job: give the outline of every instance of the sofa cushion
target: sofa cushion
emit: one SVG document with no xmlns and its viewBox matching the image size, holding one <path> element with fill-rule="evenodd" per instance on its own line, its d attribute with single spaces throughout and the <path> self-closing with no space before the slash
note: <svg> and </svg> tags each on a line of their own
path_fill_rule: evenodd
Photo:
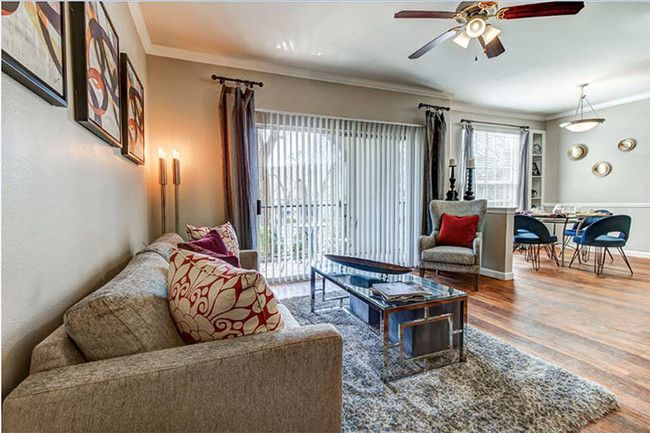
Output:
<svg viewBox="0 0 650 433">
<path fill-rule="evenodd" d="M 283 320 L 284 324 L 284 329 L 291 329 L 301 327 L 297 321 L 289 310 L 285 305 L 278 303 L 278 309 Z"/>
<path fill-rule="evenodd" d="M 219 340 L 283 329 L 284 325 L 274 295 L 263 276 L 256 271 L 237 268 L 221 260 L 208 256 L 180 249 L 172 249 L 168 276 L 169 296 L 169 306 L 176 324 L 186 342 L 191 343 Z"/>
<path fill-rule="evenodd" d="M 423 261 L 465 265 L 475 265 L 475 256 L 472 249 L 463 247 L 453 246 L 437 246 L 432 248 L 422 251 L 421 257 Z"/>
<path fill-rule="evenodd" d="M 174 244 L 168 241 L 176 238 L 170 236 L 158 240 L 135 256 L 123 271 L 101 288 L 83 299 L 66 311 L 64 318 L 65 327 L 68 334 L 88 361 L 92 361 L 180 346 L 184 344 L 171 317 L 167 299 L 167 277 L 168 263 L 164 257 Z"/>
<path fill-rule="evenodd" d="M 188 236 L 191 240 L 198 240 L 204 237 L 213 229 L 217 230 L 221 236 L 229 252 L 239 258 L 240 250 L 238 240 L 234 228 L 229 221 L 227 223 L 214 227 L 202 226 L 204 227 L 197 227 L 186 223 L 186 229 Z"/>
<path fill-rule="evenodd" d="M 62 325 L 36 346 L 32 352 L 30 367 L 30 374 L 34 374 L 39 372 L 86 362 L 81 353 L 67 334 L 64 326 Z"/>
</svg>

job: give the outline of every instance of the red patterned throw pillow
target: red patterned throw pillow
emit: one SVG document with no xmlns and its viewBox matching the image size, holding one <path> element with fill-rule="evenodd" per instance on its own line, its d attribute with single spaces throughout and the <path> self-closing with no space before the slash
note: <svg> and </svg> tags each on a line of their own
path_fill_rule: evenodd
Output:
<svg viewBox="0 0 650 433">
<path fill-rule="evenodd" d="M 479 220 L 479 215 L 461 216 L 455 216 L 442 213 L 441 226 L 437 239 L 436 244 L 441 245 L 459 246 L 461 247 L 472 248 L 474 239 L 476 238 L 477 228 Z"/>
<path fill-rule="evenodd" d="M 230 253 L 238 257 L 240 252 L 238 240 L 234 228 L 229 221 L 227 223 L 214 227 L 210 227 L 206 226 L 198 227 L 186 223 L 186 229 L 188 236 L 191 240 L 199 240 L 206 236 L 210 231 L 214 229 L 218 231 Z"/>
<path fill-rule="evenodd" d="M 172 316 L 184 340 L 188 343 L 204 342 L 231 338 L 283 329 L 284 324 L 273 293 L 262 275 L 256 271 L 237 268 L 219 259 L 188 251 L 173 248 L 170 252 L 170 263 L 168 275 L 168 297 Z"/>
</svg>

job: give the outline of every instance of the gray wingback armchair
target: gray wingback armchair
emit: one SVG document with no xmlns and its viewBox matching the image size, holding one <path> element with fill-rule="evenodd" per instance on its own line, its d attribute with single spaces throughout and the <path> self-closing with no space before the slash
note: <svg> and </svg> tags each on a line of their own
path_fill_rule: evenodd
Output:
<svg viewBox="0 0 650 433">
<path fill-rule="evenodd" d="M 475 274 L 475 288 L 478 292 L 479 277 L 481 258 L 481 246 L 482 228 L 487 208 L 487 200 L 459 201 L 452 201 L 432 200 L 429 205 L 430 212 L 433 222 L 433 232 L 428 236 L 420 236 L 418 247 L 420 261 L 419 265 L 420 276 L 424 276 L 426 270 L 443 271 Z M 436 245 L 437 237 L 440 229 L 442 213 L 457 216 L 479 215 L 478 229 L 472 248 L 453 246 L 444 246 Z"/>
</svg>

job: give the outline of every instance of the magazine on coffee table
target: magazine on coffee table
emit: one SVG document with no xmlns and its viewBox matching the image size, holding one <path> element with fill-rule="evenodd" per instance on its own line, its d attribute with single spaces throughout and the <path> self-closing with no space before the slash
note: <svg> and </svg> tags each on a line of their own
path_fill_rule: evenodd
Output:
<svg viewBox="0 0 650 433">
<path fill-rule="evenodd" d="M 432 293 L 419 285 L 408 284 L 401 282 L 393 282 L 389 283 L 377 283 L 372 286 L 372 290 L 382 295 L 385 300 L 390 302 L 399 301 L 410 301 L 423 299 Z"/>
</svg>

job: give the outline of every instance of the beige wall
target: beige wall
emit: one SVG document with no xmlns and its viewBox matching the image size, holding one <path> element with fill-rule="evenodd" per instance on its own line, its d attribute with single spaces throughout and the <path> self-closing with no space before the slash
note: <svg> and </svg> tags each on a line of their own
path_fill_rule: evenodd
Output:
<svg viewBox="0 0 650 433">
<path fill-rule="evenodd" d="M 199 224 L 213 224 L 223 222 L 225 217 L 222 183 L 222 149 L 217 117 L 217 110 L 220 87 L 209 78 L 214 74 L 264 82 L 264 87 L 256 90 L 256 108 L 271 110 L 413 124 L 423 124 L 424 112 L 416 108 L 420 102 L 449 106 L 449 100 L 414 95 L 277 75 L 159 57 L 150 56 L 148 61 L 150 96 L 150 117 L 152 136 L 149 148 L 149 159 L 157 158 L 157 147 L 164 147 L 168 152 L 175 147 L 181 152 L 182 178 L 180 203 L 181 213 L 181 232 L 186 223 Z M 453 111 L 447 114 L 448 128 L 446 154 L 455 156 L 460 138 L 460 119 L 465 118 L 510 123 L 543 129 L 545 123 L 506 117 Z M 160 233 L 160 192 L 157 169 L 149 174 L 151 225 L 152 236 Z M 167 230 L 174 230 L 172 188 L 168 186 Z"/>
<path fill-rule="evenodd" d="M 643 226 L 650 218 L 650 171 L 648 167 L 650 160 L 650 99 L 598 110 L 598 114 L 607 120 L 601 125 L 585 133 L 574 133 L 558 127 L 558 124 L 573 116 L 547 121 L 547 167 L 556 169 L 556 184 L 547 190 L 546 202 L 551 204 L 558 203 L 576 205 L 586 208 L 605 208 L 617 213 L 630 214 L 633 219 L 631 235 L 627 247 L 630 251 L 644 253 L 650 256 L 650 231 L 643 230 Z M 579 161 L 572 161 L 567 156 L 568 148 L 575 144 L 586 144 L 589 149 L 587 156 Z M 613 165 L 611 174 L 602 178 L 594 176 L 591 172 L 591 167 L 598 161 L 606 161 Z M 622 152 L 617 149 L 617 142 L 628 137 L 635 138 L 639 144 L 632 152 Z"/>
<path fill-rule="evenodd" d="M 2 75 L 2 347 L 3 397 L 27 374 L 32 347 L 62 323 L 62 314 L 67 308 L 118 272 L 129 258 L 148 241 L 148 225 L 145 184 L 145 169 L 121 156 L 120 151 L 100 140 L 74 121 L 72 103 L 72 76 L 68 54 L 68 108 L 53 107 L 6 75 Z M 106 2 L 106 7 L 120 37 L 121 51 L 128 53 L 146 89 L 148 88 L 146 58 L 126 4 Z"/>
</svg>

